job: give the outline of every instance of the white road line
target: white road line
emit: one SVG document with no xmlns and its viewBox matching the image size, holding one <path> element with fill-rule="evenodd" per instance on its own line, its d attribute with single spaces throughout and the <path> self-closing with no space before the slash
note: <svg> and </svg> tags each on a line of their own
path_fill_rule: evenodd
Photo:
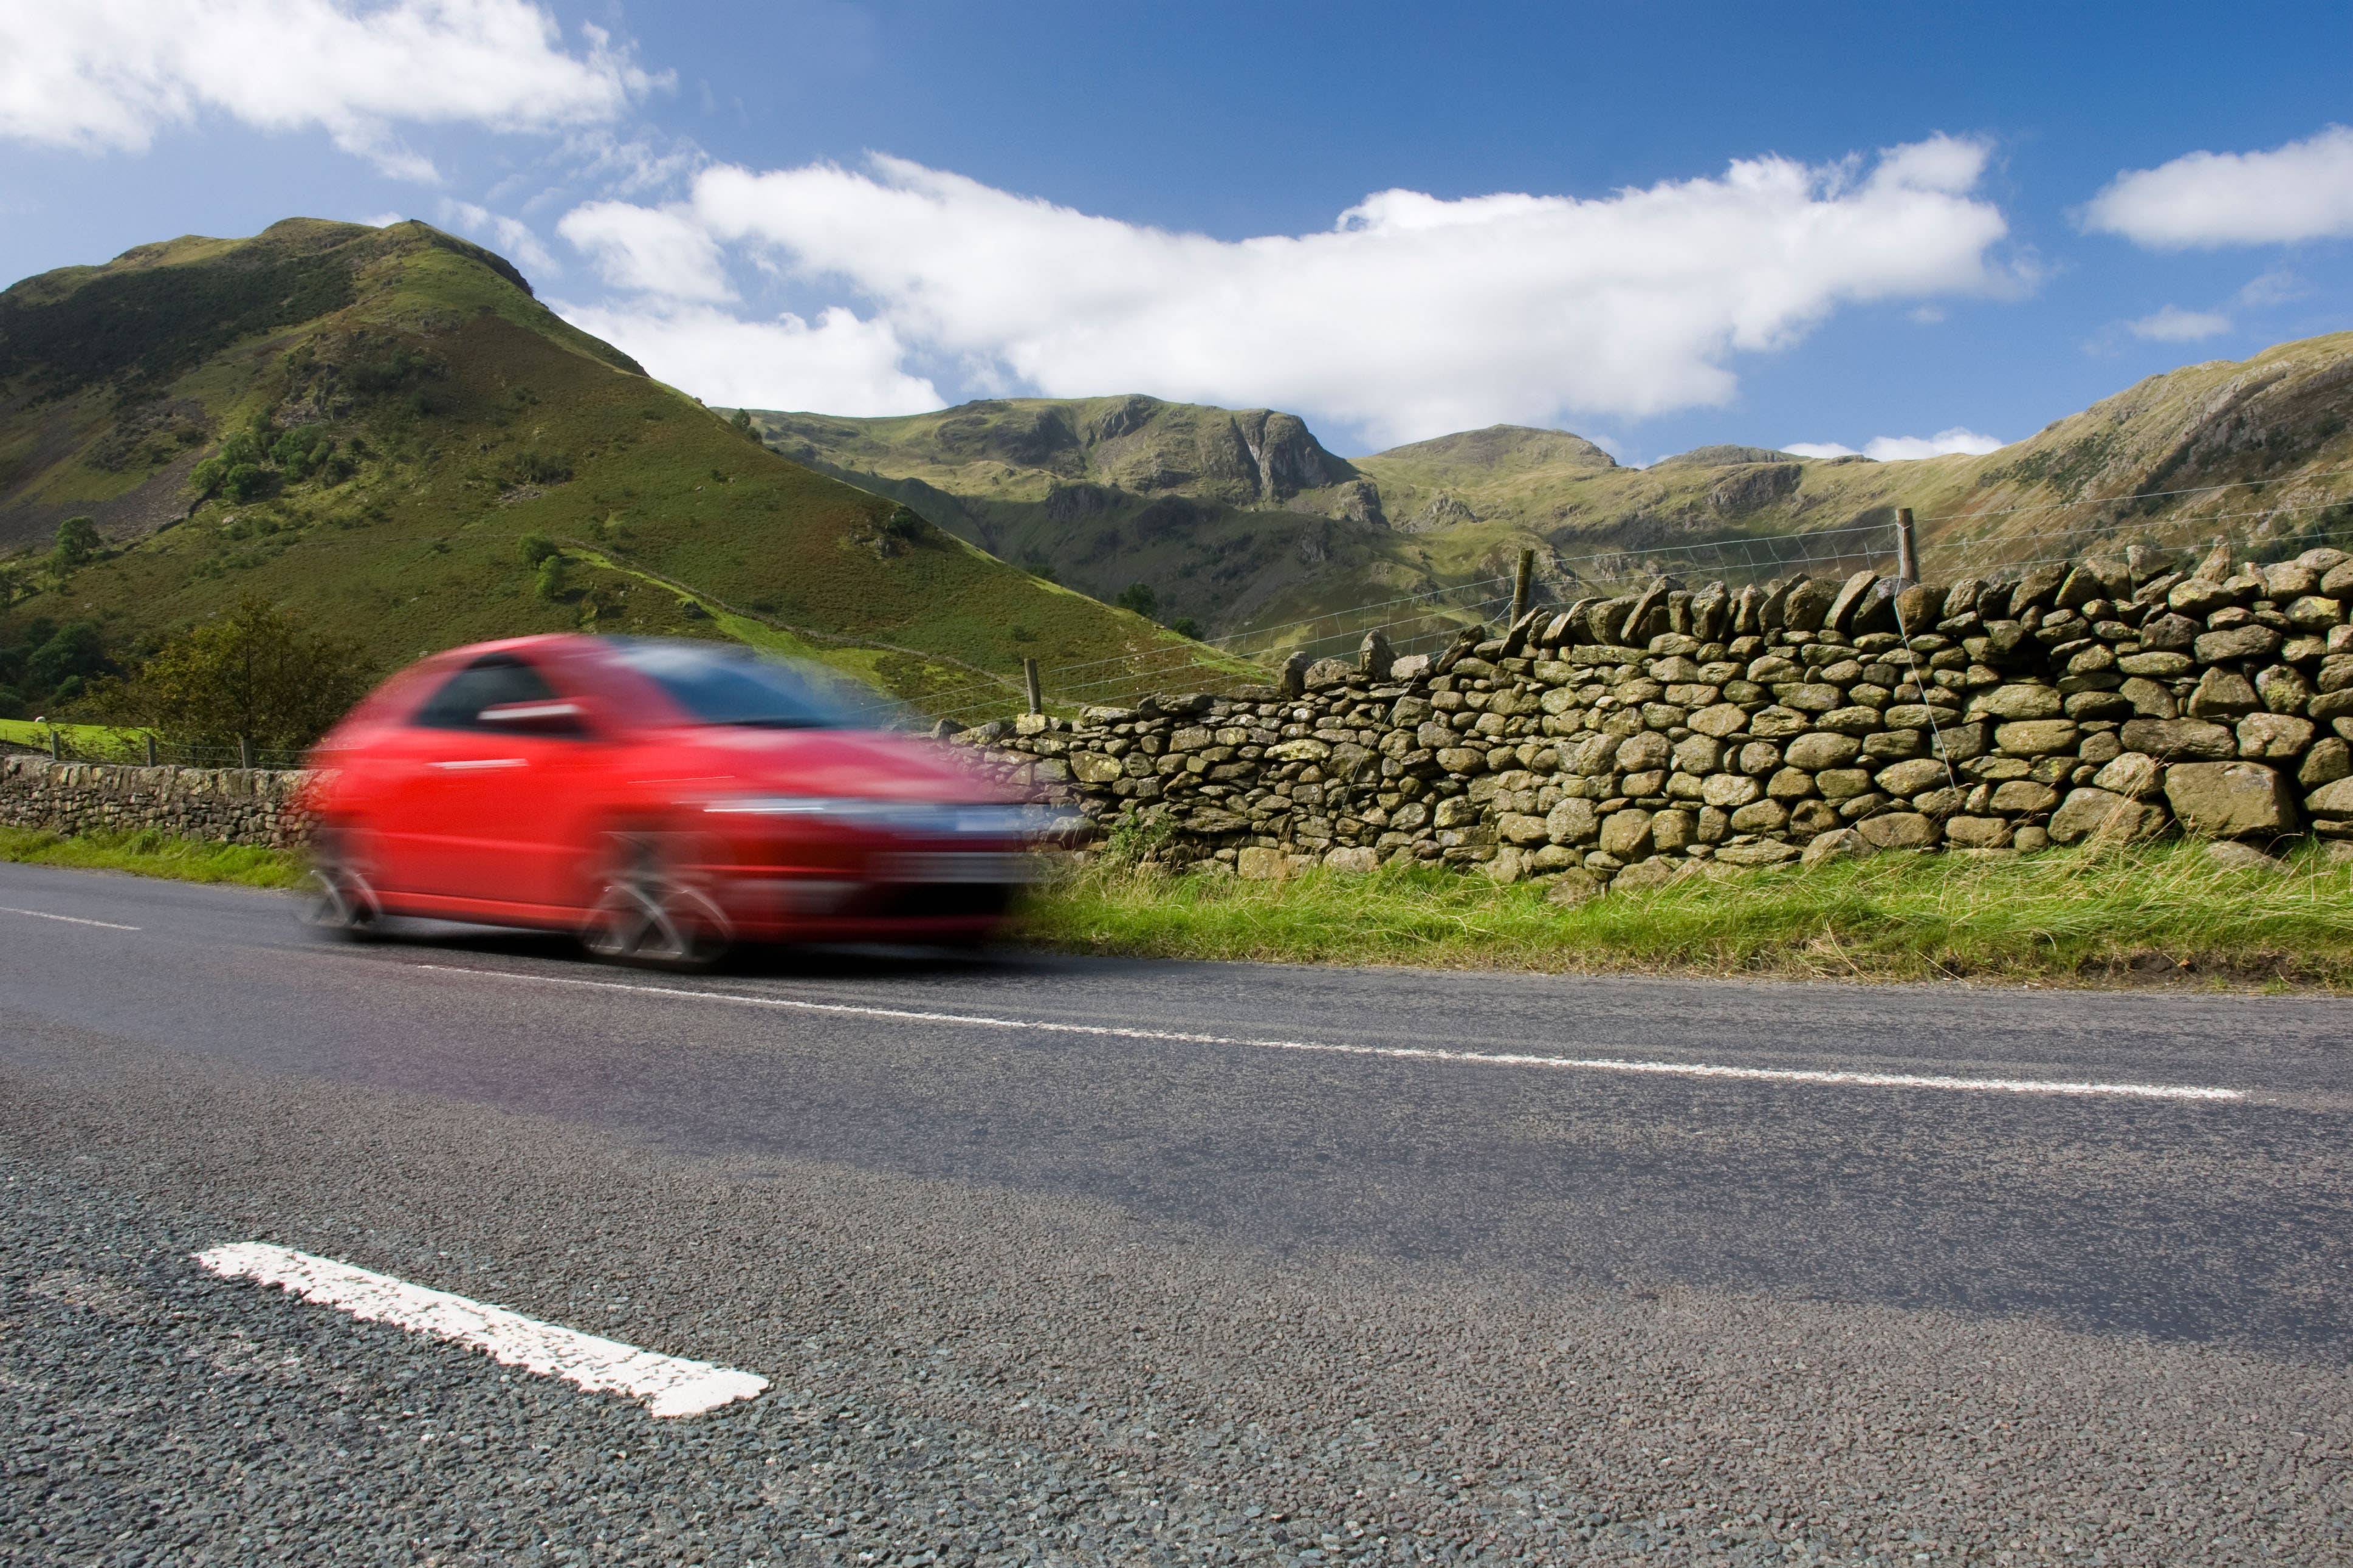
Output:
<svg viewBox="0 0 2353 1568">
<path fill-rule="evenodd" d="M 1844 1070 L 1738 1067 L 1701 1063 L 1472 1051 L 1437 1047 L 1398 1047 L 1240 1037 L 839 1004 L 638 984 L 510 973 L 424 963 L 415 968 L 505 981 L 653 995 L 675 999 L 852 1016 L 1128 1039 L 1470 1064 L 1821 1085 L 2189 1100 L 2239 1100 L 2246 1091 L 2226 1088 L 2084 1080 L 1982 1078 Z"/>
<path fill-rule="evenodd" d="M 13 907 L 0 906 L 0 913 L 15 914 L 62 922 L 117 931 L 136 931 L 142 929 L 137 926 L 77 917 L 67 916 L 34 910 Z"/>
<path fill-rule="evenodd" d="M 525 1317 L 510 1310 L 275 1245 L 242 1242 L 194 1254 L 195 1261 L 215 1274 L 279 1286 L 309 1300 L 338 1308 L 364 1321 L 381 1321 L 486 1352 L 498 1363 L 565 1379 L 590 1392 L 620 1392 L 643 1401 L 657 1417 L 695 1415 L 760 1394 L 769 1384 L 758 1375 L 699 1361 L 669 1356 Z"/>
</svg>

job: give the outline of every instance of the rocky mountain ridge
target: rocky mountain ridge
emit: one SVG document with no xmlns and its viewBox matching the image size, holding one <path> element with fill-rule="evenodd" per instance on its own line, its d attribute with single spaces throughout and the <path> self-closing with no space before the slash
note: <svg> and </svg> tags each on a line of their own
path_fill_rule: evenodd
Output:
<svg viewBox="0 0 2353 1568">
<path fill-rule="evenodd" d="M 1354 459 L 1334 458 L 1294 416 L 1124 398 L 1000 401 L 887 421 L 752 412 L 755 426 L 789 456 L 903 501 L 947 531 L 1103 596 L 1139 580 L 1154 588 L 1166 612 L 1190 615 L 1214 632 L 1293 620 L 1508 574 L 1522 550 L 1535 550 L 1544 592 L 1562 598 L 1590 584 L 1678 569 L 1679 551 L 1886 523 L 1900 505 L 1920 515 L 1924 549 L 1975 569 L 2041 553 L 2059 535 L 2073 548 L 2130 533 L 2154 543 L 2225 533 L 2252 541 L 2353 525 L 2333 508 L 2353 489 L 2335 470 L 2353 467 L 2353 332 L 2282 344 L 2243 363 L 2212 362 L 2156 375 L 1996 453 L 1913 460 L 1812 459 L 1762 447 L 1707 446 L 1636 470 L 1571 433 L 1506 426 L 1445 436 Z M 1247 419 L 1292 457 L 1268 473 L 1239 430 Z M 1105 422 L 1110 410 L 1148 411 Z"/>
</svg>

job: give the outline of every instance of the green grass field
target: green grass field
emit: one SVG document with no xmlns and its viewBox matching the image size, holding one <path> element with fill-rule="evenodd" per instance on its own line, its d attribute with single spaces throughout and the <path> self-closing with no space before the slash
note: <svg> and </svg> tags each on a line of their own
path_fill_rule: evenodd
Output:
<svg viewBox="0 0 2353 1568">
<path fill-rule="evenodd" d="M 267 889 L 295 887 L 302 876 L 302 858 L 292 852 L 173 837 L 153 830 L 68 837 L 44 830 L 0 826 L 0 861 L 115 871 L 198 883 L 228 883 Z"/>
<path fill-rule="evenodd" d="M 1546 903 L 1543 889 L 1425 868 L 1358 876 L 1324 871 L 1284 883 L 1144 873 L 1099 860 L 1043 890 L 1026 915 L 1026 939 L 1055 951 L 1122 956 L 1583 973 L 1635 973 L 1886 981 L 1957 979 L 2081 984 L 2151 984 L 2353 988 L 2353 866 L 2311 847 L 2271 872 L 2225 869 L 2193 845 L 2164 844 L 2125 850 L 2056 850 L 2004 859 L 1893 855 L 1812 868 L 1751 872 L 1604 897 L 1568 910 Z M 176 839 L 153 832 L 69 837 L 36 830 L 0 827 L 0 859 L 271 889 L 294 886 L 302 870 L 297 853 Z"/>
<path fill-rule="evenodd" d="M 1999 859 L 1893 855 L 1820 867 L 1694 878 L 1657 889 L 1609 895 L 1572 909 L 1547 904 L 1541 886 L 1504 886 L 1444 870 L 1388 870 L 1368 877 L 1321 871 L 1291 882 L 1246 882 L 1197 874 L 1172 879 L 1096 863 L 1039 900 L 1030 919 L 1036 939 L 1060 951 L 1137 956 L 1568 972 L 1638 972 L 1893 980 L 1961 978 L 2100 984 L 2159 979 L 2345 987 L 2353 982 L 2353 867 L 2310 847 L 2274 872 L 2226 870 L 2191 845 L 2170 843 L 2127 850 L 2058 850 Z"/>
<path fill-rule="evenodd" d="M 83 756 L 100 755 L 143 762 L 143 731 L 93 724 L 60 723 L 54 725 L 26 720 L 0 720 L 0 742 L 46 750 L 52 728 L 59 731 L 66 745 Z"/>
</svg>

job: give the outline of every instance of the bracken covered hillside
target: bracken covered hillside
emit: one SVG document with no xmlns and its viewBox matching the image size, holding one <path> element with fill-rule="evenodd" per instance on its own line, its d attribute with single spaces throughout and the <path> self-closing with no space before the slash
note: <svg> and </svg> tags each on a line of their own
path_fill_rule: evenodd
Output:
<svg viewBox="0 0 2353 1568">
<path fill-rule="evenodd" d="M 1331 456 L 1298 419 L 1128 398 L 990 401 L 913 418 L 860 420 L 759 413 L 755 423 L 783 452 L 896 496 L 950 531 L 1101 595 L 1139 580 L 1155 588 L 1166 612 L 1191 615 L 1214 631 L 1262 625 L 1507 574 L 1524 548 L 1537 552 L 1537 575 L 1553 597 L 1679 565 L 1681 547 L 1884 523 L 1900 505 L 1918 511 L 1929 564 L 1953 573 L 2135 539 L 2175 544 L 2222 533 L 2245 541 L 2335 534 L 2353 521 L 2331 508 L 2352 489 L 2353 409 L 2353 332 L 2283 344 L 2246 362 L 2214 362 L 2153 377 L 1991 455 L 1881 463 L 1856 458 L 1810 460 L 1766 448 L 1713 446 L 1635 470 L 1574 434 L 1506 426 L 1444 437 L 1350 460 Z M 2098 507 L 2084 499 L 2242 482 L 2261 485 Z"/>
<path fill-rule="evenodd" d="M 94 623 L 108 648 L 125 656 L 248 595 L 282 602 L 359 638 L 388 664 L 466 640 L 574 627 L 721 635 L 815 656 L 910 699 L 1016 675 L 1025 655 L 1052 662 L 1120 656 L 1176 640 L 1143 619 L 1040 581 L 927 525 L 901 507 L 783 458 L 538 304 L 520 273 L 493 254 L 415 222 L 385 228 L 290 219 L 249 240 L 184 238 L 28 279 L 0 294 L 0 546 L 16 578 L 0 646 L 75 620 Z M 96 562 L 69 570 L 47 554 L 61 521 L 90 516 L 104 545 Z"/>
</svg>

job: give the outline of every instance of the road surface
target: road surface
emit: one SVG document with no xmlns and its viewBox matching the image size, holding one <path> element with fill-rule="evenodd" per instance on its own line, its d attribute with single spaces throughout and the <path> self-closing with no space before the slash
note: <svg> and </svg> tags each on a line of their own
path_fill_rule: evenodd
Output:
<svg viewBox="0 0 2353 1568">
<path fill-rule="evenodd" d="M 0 1558 L 57 1563 L 381 1563 L 2331 1562 L 2353 1560 L 2349 1005 L 2330 998 L 1595 979 L 831 952 L 693 979 L 601 969 L 542 939 L 434 927 L 366 947 L 311 941 L 277 896 L 6 865 L 0 883 Z M 765 1391 L 685 1417 L 198 1264 L 195 1253 L 266 1242 L 578 1332 L 765 1379 Z"/>
</svg>

